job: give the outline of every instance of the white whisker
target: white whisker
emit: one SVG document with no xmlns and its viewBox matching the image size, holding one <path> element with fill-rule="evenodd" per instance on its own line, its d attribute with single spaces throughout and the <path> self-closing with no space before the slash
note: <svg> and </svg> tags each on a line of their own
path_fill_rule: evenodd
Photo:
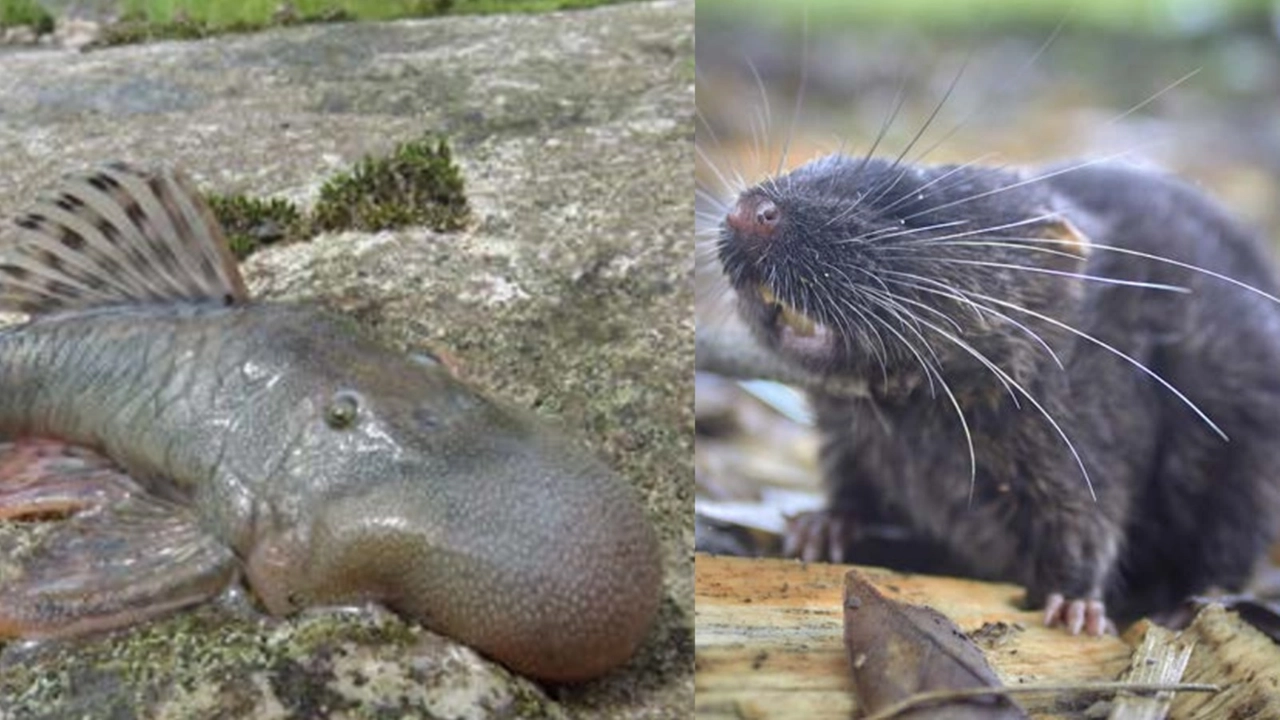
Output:
<svg viewBox="0 0 1280 720">
<path fill-rule="evenodd" d="M 1009 269 L 1076 279 L 1105 284 L 1189 294 L 1191 290 L 1183 286 L 1172 285 L 1093 275 L 1082 273 L 1015 264 L 954 258 L 929 257 L 925 260 L 932 263 L 965 265 Z M 885 254 L 884 259 L 892 259 L 896 256 Z"/>
<path fill-rule="evenodd" d="M 996 153 L 986 153 L 970 161 L 952 168 L 946 172 L 916 188 L 916 193 L 922 193 L 926 190 L 954 175 L 969 169 L 993 157 Z M 888 212 L 916 195 L 912 193 L 908 193 L 880 208 L 881 212 Z"/>
<path fill-rule="evenodd" d="M 1007 388 L 1011 385 L 1028 400 L 1045 419 L 1063 441 L 1072 455 L 1084 478 L 1092 499 L 1096 502 L 1097 498 L 1090 477 L 1081 457 L 1070 439 L 1057 421 L 1029 391 L 983 354 L 964 340 L 925 320 L 920 320 L 923 324 L 944 337 L 973 357 L 1001 380 Z M 910 301 L 904 298 L 898 298 L 925 307 L 929 307 L 917 301 Z"/>
<path fill-rule="evenodd" d="M 973 299 L 960 294 L 958 289 L 940 281 L 915 274 L 895 271 L 890 271 L 894 275 L 914 281 L 910 284 L 902 283 L 907 287 L 924 290 L 914 283 L 922 282 L 943 288 L 944 296 L 961 303 L 969 305 L 975 312 L 980 314 L 984 312 L 1008 323 L 1023 332 L 1040 345 L 1060 369 L 1066 369 L 1059 356 L 1041 335 L 1015 319 L 1005 314 L 984 305 L 976 303 Z"/>
<path fill-rule="evenodd" d="M 1117 123 L 1172 90 L 1199 73 L 1202 68 L 1196 68 L 1166 86 L 1142 101 L 1104 123 L 1103 127 L 1111 126 Z"/>
<path fill-rule="evenodd" d="M 892 232 L 884 232 L 876 231 L 848 239 L 833 241 L 832 245 L 848 244 L 854 242 L 872 242 L 912 235 L 920 233 L 968 224 L 969 220 L 957 220 L 926 226 L 909 228 Z"/>
<path fill-rule="evenodd" d="M 979 199 L 1033 184 L 1061 175 L 1098 165 L 1104 164 L 1133 153 L 1140 149 L 1144 149 L 1144 145 L 1098 158 L 1087 160 L 1065 168 L 1061 168 L 1028 178 L 1014 183 L 978 193 L 949 202 L 933 206 L 925 210 L 906 216 L 901 220 L 909 220 L 915 217 L 942 209 L 959 205 Z"/>
<path fill-rule="evenodd" d="M 1066 323 L 1039 312 L 1005 301 L 972 291 L 965 290 L 965 294 L 1026 314 L 1061 328 L 1112 353 L 1155 380 L 1190 409 L 1216 434 L 1225 441 L 1230 440 L 1224 431 L 1184 394 L 1158 374 L 1131 356 L 1103 341 Z"/>
<path fill-rule="evenodd" d="M 1142 258 L 1182 268 L 1223 281 L 1279 304 L 1280 298 L 1256 287 L 1217 272 L 1192 264 L 1153 254 L 1121 247 L 1100 244 L 1092 242 L 1088 245 L 1091 249 L 1108 251 Z M 1034 243 L 1072 246 L 1078 244 L 1071 241 L 1046 238 L 1024 237 L 1010 237 L 1001 239 L 1023 243 Z M 986 245 L 992 243 L 980 241 L 960 241 L 950 244 L 963 245 L 973 244 Z"/>
</svg>

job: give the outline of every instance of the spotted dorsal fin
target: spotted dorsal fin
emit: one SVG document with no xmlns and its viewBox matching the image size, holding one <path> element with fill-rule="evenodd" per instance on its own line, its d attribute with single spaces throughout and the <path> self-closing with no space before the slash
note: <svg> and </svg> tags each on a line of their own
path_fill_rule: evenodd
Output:
<svg viewBox="0 0 1280 720">
<path fill-rule="evenodd" d="M 186 178 L 172 170 L 146 171 L 117 162 L 86 175 L 73 177 L 13 220 L 0 233 L 0 309 L 33 314 L 110 305 L 190 301 L 214 301 L 229 304 L 247 301 L 247 291 L 220 227 L 206 203 Z"/>
</svg>

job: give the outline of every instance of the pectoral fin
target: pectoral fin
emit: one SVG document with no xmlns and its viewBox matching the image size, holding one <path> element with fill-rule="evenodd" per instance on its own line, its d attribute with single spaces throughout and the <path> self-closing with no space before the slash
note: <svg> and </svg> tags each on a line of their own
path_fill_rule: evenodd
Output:
<svg viewBox="0 0 1280 720">
<path fill-rule="evenodd" d="M 79 447 L 52 440 L 25 439 L 17 442 L 0 442 L 0 520 L 64 517 L 123 498 L 141 489 L 105 457 Z"/>
<path fill-rule="evenodd" d="M 58 443 L 0 443 L 0 518 L 40 520 L 50 525 L 34 547 L 7 560 L 7 572 L 0 579 L 0 636 L 21 637 L 64 636 L 126 625 L 208 599 L 223 590 L 233 579 L 236 565 L 232 552 L 200 526 L 192 510 L 149 494 L 103 458 Z"/>
</svg>

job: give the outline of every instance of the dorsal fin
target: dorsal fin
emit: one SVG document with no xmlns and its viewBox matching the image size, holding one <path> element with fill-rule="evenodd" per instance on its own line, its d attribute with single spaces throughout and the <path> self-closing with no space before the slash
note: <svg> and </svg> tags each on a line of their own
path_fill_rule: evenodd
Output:
<svg viewBox="0 0 1280 720">
<path fill-rule="evenodd" d="M 115 162 L 89 174 L 72 178 L 13 220 L 0 237 L 0 309 L 35 314 L 58 310 L 109 305 L 187 301 L 216 301 L 229 304 L 247 301 L 248 293 L 220 227 L 204 200 L 185 177 L 172 170 L 146 171 Z"/>
</svg>

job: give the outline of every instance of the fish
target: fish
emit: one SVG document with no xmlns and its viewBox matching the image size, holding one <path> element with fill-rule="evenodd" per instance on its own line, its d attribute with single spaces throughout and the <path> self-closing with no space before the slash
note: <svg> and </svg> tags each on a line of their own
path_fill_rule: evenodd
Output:
<svg viewBox="0 0 1280 720">
<path fill-rule="evenodd" d="M 67 179 L 0 230 L 0 311 L 26 314 L 26 322 L 0 330 L 0 520 L 45 521 L 49 530 L 0 585 L 0 638 L 73 637 L 142 622 L 204 602 L 243 581 L 261 607 L 274 616 L 287 616 L 308 607 L 376 603 L 539 681 L 576 682 L 595 678 L 626 662 L 643 642 L 660 602 L 662 579 L 657 537 L 634 488 L 554 423 L 471 388 L 431 353 L 400 353 L 373 340 L 354 320 L 312 305 L 252 299 L 217 221 L 191 181 L 171 168 L 143 168 L 117 161 Z"/>
</svg>

